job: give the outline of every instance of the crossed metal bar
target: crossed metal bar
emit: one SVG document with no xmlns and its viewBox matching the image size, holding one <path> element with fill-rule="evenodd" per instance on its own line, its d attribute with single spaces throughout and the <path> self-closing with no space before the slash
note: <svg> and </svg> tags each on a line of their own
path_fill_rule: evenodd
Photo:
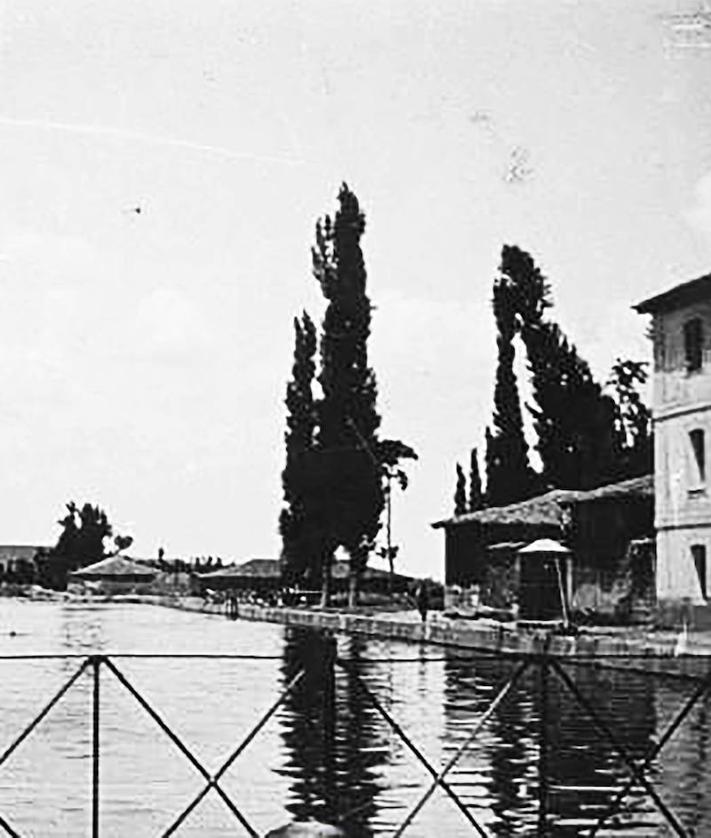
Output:
<svg viewBox="0 0 711 838">
<path fill-rule="evenodd" d="M 100 728 L 100 668 L 105 665 L 201 775 L 207 783 L 162 834 L 166 838 L 174 833 L 210 790 L 214 789 L 234 816 L 252 838 L 261 838 L 234 802 L 219 784 L 220 780 L 277 710 L 284 700 L 305 675 L 305 669 L 299 670 L 291 679 L 274 702 L 214 774 L 210 773 L 185 744 L 127 678 L 107 656 L 95 655 L 86 658 L 72 675 L 51 698 L 36 717 L 29 723 L 0 757 L 0 768 L 58 703 L 84 672 L 91 667 L 93 678 L 92 729 L 92 838 L 99 838 Z M 22 837 L 0 813 L 0 829 L 13 838 Z"/>
<path fill-rule="evenodd" d="M 542 700 L 547 701 L 549 669 L 554 672 L 622 761 L 631 776 L 589 832 L 589 838 L 594 838 L 605 823 L 619 811 L 623 801 L 636 784 L 642 787 L 677 835 L 686 836 L 686 832 L 676 816 L 663 801 L 646 775 L 650 766 L 695 706 L 711 689 L 711 671 L 701 680 L 662 735 L 641 760 L 636 760 L 616 737 L 596 708 L 580 690 L 557 658 L 546 653 L 517 656 L 519 665 L 500 688 L 484 712 L 479 715 L 466 738 L 439 771 L 434 768 L 348 662 L 339 659 L 335 662 L 353 677 L 353 682 L 433 778 L 432 782 L 395 832 L 392 838 L 400 838 L 438 787 L 448 795 L 481 838 L 488 838 L 489 834 L 455 793 L 445 778 L 525 672 L 535 664 L 541 667 Z M 224 761 L 215 773 L 211 774 L 109 657 L 102 655 L 88 656 L 34 718 L 0 756 L 0 768 L 36 728 L 83 674 L 91 668 L 93 679 L 92 722 L 92 838 L 99 837 L 100 727 L 100 668 L 105 665 L 207 782 L 162 834 L 163 838 L 171 837 L 212 788 L 217 793 L 251 838 L 260 838 L 242 812 L 220 785 L 220 780 L 267 723 L 285 699 L 306 674 L 304 668 L 298 671 L 255 725 Z M 545 727 L 547 711 L 544 707 L 541 722 L 541 758 L 539 766 L 539 831 L 546 828 L 547 778 Z M 13 838 L 21 838 L 15 828 L 0 813 L 0 830 Z"/>
<path fill-rule="evenodd" d="M 636 784 L 641 785 L 678 836 L 688 835 L 676 816 L 663 801 L 645 773 L 697 703 L 711 688 L 711 671 L 700 683 L 668 726 L 658 741 L 638 764 L 621 742 L 616 737 L 594 706 L 580 690 L 557 659 L 546 652 L 538 656 L 524 655 L 520 665 L 503 685 L 487 708 L 478 718 L 466 739 L 438 773 L 359 676 L 355 674 L 355 684 L 434 779 L 394 834 L 392 838 L 400 838 L 438 786 L 450 797 L 480 836 L 485 838 L 489 835 L 444 779 L 462 755 L 471 745 L 482 728 L 528 668 L 537 663 L 541 669 L 541 693 L 544 704 L 541 721 L 541 756 L 539 766 L 539 806 L 538 829 L 540 835 L 544 835 L 547 827 L 547 745 L 545 732 L 547 721 L 547 702 L 549 686 L 549 670 L 553 670 L 623 762 L 631 777 L 619 791 L 614 799 L 589 832 L 589 838 L 594 838 L 603 826 L 619 809 L 624 799 Z M 339 660 L 339 665 L 354 674 L 349 666 Z"/>
<path fill-rule="evenodd" d="M 643 773 L 647 770 L 696 704 L 707 692 L 711 686 L 711 671 L 706 676 L 697 687 L 693 694 L 689 697 L 680 711 L 667 728 L 656 744 L 652 747 L 639 766 L 639 771 Z M 602 815 L 589 833 L 589 838 L 594 838 L 607 820 L 615 815 L 623 801 L 634 785 L 634 777 L 620 790 L 608 808 Z"/>
</svg>

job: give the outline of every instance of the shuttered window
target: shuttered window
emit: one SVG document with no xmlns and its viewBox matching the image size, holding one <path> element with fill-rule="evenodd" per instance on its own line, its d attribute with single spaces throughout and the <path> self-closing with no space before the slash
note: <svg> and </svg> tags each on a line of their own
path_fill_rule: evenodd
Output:
<svg viewBox="0 0 711 838">
<path fill-rule="evenodd" d="M 688 372 L 693 372 L 701 370 L 703 362 L 703 324 L 701 318 L 695 318 L 684 323 L 684 347 L 686 368 Z"/>
</svg>

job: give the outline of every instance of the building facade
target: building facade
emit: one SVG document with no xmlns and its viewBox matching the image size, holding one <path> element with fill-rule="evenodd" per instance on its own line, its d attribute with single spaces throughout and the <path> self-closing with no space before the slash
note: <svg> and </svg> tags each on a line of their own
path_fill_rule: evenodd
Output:
<svg viewBox="0 0 711 838">
<path fill-rule="evenodd" d="M 651 315 L 654 350 L 653 411 L 655 450 L 656 594 L 661 605 L 690 607 L 691 611 L 708 610 L 711 585 L 711 274 L 678 286 L 634 306 L 639 313 Z"/>
<path fill-rule="evenodd" d="M 567 575 L 568 597 L 576 611 L 626 617 L 653 601 L 653 549 L 642 549 L 642 542 L 651 548 L 654 531 L 654 486 L 652 474 L 588 490 L 553 490 L 539 496 L 503 507 L 492 507 L 435 522 L 432 526 L 445 532 L 445 582 L 448 601 L 473 602 L 472 610 L 482 605 L 517 615 L 521 599 L 521 565 L 518 551 L 530 542 L 539 539 L 554 539 L 566 545 L 572 553 L 572 565 Z M 554 601 L 559 602 L 557 580 L 552 576 Z"/>
</svg>

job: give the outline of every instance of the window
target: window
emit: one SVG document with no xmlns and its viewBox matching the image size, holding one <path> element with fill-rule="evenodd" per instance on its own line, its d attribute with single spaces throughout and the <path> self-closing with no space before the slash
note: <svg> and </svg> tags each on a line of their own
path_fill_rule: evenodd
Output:
<svg viewBox="0 0 711 838">
<path fill-rule="evenodd" d="M 705 435 L 703 429 L 695 429 L 689 432 L 689 438 L 693 455 L 692 471 L 691 478 L 692 488 L 706 483 L 705 457 Z"/>
<path fill-rule="evenodd" d="M 683 327 L 684 333 L 684 345 L 686 368 L 687 372 L 693 372 L 701 370 L 703 361 L 703 325 L 700 318 L 695 318 L 686 322 Z"/>
<path fill-rule="evenodd" d="M 706 547 L 703 545 L 691 545 L 691 551 L 701 589 L 701 593 L 704 599 L 707 599 L 706 568 Z"/>
</svg>

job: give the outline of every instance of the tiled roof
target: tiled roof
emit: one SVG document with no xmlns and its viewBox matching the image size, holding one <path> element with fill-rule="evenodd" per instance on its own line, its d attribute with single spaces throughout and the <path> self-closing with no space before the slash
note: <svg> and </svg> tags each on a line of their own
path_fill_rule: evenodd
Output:
<svg viewBox="0 0 711 838">
<path fill-rule="evenodd" d="M 557 489 L 521 502 L 500 507 L 491 507 L 433 523 L 434 528 L 464 525 L 469 523 L 510 525 L 559 526 L 563 524 L 564 510 L 567 506 L 589 502 L 620 498 L 654 498 L 654 482 L 653 475 L 646 475 L 617 483 L 605 485 L 592 490 L 571 490 Z"/>
<path fill-rule="evenodd" d="M 660 311 L 667 311 L 705 299 L 711 299 L 711 273 L 693 280 L 679 284 L 666 291 L 651 297 L 633 306 L 636 311 L 642 314 L 653 314 Z"/>
</svg>

